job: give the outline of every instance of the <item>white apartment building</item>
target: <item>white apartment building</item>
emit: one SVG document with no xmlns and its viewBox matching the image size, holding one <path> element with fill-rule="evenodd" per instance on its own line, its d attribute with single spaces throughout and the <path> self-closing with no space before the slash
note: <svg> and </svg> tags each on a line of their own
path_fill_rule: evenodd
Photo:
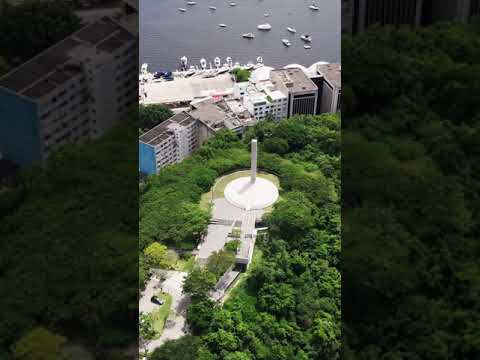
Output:
<svg viewBox="0 0 480 360">
<path fill-rule="evenodd" d="M 162 168 L 168 165 L 178 163 L 190 155 L 200 145 L 198 124 L 196 119 L 191 116 L 186 112 L 180 112 L 169 119 L 163 122 L 142 135 L 139 138 L 140 171 L 149 174 L 156 173 Z"/>
<path fill-rule="evenodd" d="M 5 156 L 21 165 L 44 161 L 52 151 L 67 143 L 74 143 L 90 138 L 100 137 L 117 122 L 126 118 L 128 112 L 137 102 L 137 82 L 136 78 L 138 63 L 137 37 L 113 20 L 105 17 L 86 26 L 0 78 L 0 100 L 5 105 L 0 107 L 0 151 L 4 152 Z M 17 121 L 17 126 L 9 127 L 10 121 Z M 16 141 L 9 140 L 13 135 Z M 27 150 L 24 144 L 29 144 Z"/>
<path fill-rule="evenodd" d="M 243 104 L 248 111 L 252 114 L 256 121 L 264 120 L 266 117 L 270 116 L 276 120 L 279 120 L 287 117 L 288 115 L 287 107 L 288 97 L 280 91 L 272 88 L 267 85 L 260 85 L 256 86 L 252 84 L 246 88 L 243 98 Z"/>
</svg>

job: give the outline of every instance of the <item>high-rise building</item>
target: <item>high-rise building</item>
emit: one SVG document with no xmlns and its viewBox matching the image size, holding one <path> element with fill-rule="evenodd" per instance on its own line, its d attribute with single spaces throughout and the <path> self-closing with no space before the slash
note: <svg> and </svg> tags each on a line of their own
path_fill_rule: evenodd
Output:
<svg viewBox="0 0 480 360">
<path fill-rule="evenodd" d="M 158 172 L 164 166 L 180 162 L 192 153 L 200 145 L 198 126 L 197 120 L 191 116 L 186 112 L 181 112 L 168 119 L 140 136 L 139 141 L 139 169 L 142 173 L 151 174 Z"/>
<path fill-rule="evenodd" d="M 0 78 L 0 150 L 6 158 L 15 162 L 22 166 L 34 163 L 42 163 L 52 151 L 63 145 L 101 136 L 116 123 L 126 117 L 128 112 L 137 102 L 138 45 L 137 36 L 115 21 L 106 17 L 87 25 Z"/>
<path fill-rule="evenodd" d="M 326 113 L 341 112 L 341 65 L 337 63 L 332 63 L 330 64 L 321 64 L 317 65 L 317 72 L 322 80 L 321 91 L 321 95 L 319 95 L 319 109 L 318 113 Z"/>
<path fill-rule="evenodd" d="M 317 111 L 318 92 L 318 88 L 315 84 L 305 73 L 302 69 L 294 68 L 272 70 L 270 74 L 272 83 L 278 90 L 288 97 L 287 104 L 287 113 L 288 117 L 299 114 L 308 114 L 315 115 Z"/>
</svg>

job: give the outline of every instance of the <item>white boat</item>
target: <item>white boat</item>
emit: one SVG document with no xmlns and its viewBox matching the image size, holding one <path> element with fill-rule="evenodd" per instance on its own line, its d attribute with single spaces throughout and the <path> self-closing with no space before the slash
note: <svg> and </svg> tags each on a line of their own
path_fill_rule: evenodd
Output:
<svg viewBox="0 0 480 360">
<path fill-rule="evenodd" d="M 237 4 L 234 2 L 232 2 L 228 5 L 232 6 L 236 6 Z"/>
<path fill-rule="evenodd" d="M 195 5 L 198 4 L 194 1 L 189 1 L 188 0 L 187 5 Z"/>
<path fill-rule="evenodd" d="M 214 6 L 209 6 L 209 9 L 214 10 L 218 9 Z"/>
<path fill-rule="evenodd" d="M 223 28 L 227 27 L 227 25 L 222 23 L 218 25 L 220 26 L 219 27 Z"/>
<path fill-rule="evenodd" d="M 296 33 L 296 29 L 295 29 L 291 27 L 287 27 L 287 30 L 292 33 Z"/>
<path fill-rule="evenodd" d="M 301 39 L 306 42 L 311 42 L 312 40 L 311 36 L 307 34 L 305 34 L 301 36 Z"/>
<path fill-rule="evenodd" d="M 264 17 L 268 17 L 271 15 L 268 13 L 264 13 Z"/>
<path fill-rule="evenodd" d="M 216 76 L 217 74 L 215 72 L 211 72 L 209 71 L 207 72 L 201 77 L 206 78 L 212 78 Z"/>
<path fill-rule="evenodd" d="M 229 71 L 231 69 L 227 66 L 223 66 L 222 68 L 218 69 L 216 73 L 217 75 L 225 73 Z"/>
<path fill-rule="evenodd" d="M 320 10 L 319 9 L 319 7 L 314 4 L 313 4 L 309 6 L 310 9 L 316 11 Z"/>
<path fill-rule="evenodd" d="M 185 70 L 187 69 L 188 59 L 186 56 L 182 56 L 180 59 L 181 66 L 181 70 Z"/>
<path fill-rule="evenodd" d="M 192 65 L 188 71 L 186 72 L 185 73 L 185 77 L 188 77 L 194 75 L 196 72 L 195 66 Z"/>
<path fill-rule="evenodd" d="M 185 12 L 188 11 L 184 8 L 179 8 L 177 9 L 181 12 Z"/>
<path fill-rule="evenodd" d="M 311 49 L 311 46 L 309 45 L 304 45 L 304 48 L 307 49 Z"/>
<path fill-rule="evenodd" d="M 264 23 L 266 24 L 261 24 L 257 26 L 257 29 L 261 30 L 265 30 L 266 31 L 271 30 L 272 26 L 268 23 Z"/>
<path fill-rule="evenodd" d="M 283 44 L 288 47 L 291 46 L 291 42 L 287 39 L 282 39 Z"/>
<path fill-rule="evenodd" d="M 254 34 L 250 32 L 251 33 L 248 33 L 242 34 L 242 37 L 246 38 L 251 39 L 255 38 L 255 35 Z"/>
</svg>

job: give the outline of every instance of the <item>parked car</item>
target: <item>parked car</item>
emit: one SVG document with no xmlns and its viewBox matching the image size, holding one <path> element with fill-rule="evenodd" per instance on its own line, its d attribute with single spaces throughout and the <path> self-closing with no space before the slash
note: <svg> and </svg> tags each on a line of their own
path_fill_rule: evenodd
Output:
<svg viewBox="0 0 480 360">
<path fill-rule="evenodd" d="M 161 299 L 156 296 L 152 296 L 151 298 L 151 302 L 155 304 L 160 305 L 160 306 L 164 304 L 164 300 Z"/>
</svg>

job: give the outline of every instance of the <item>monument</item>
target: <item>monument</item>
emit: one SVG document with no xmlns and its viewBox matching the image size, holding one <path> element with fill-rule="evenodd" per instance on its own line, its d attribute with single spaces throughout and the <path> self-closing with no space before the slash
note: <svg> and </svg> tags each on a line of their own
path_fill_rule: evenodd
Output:
<svg viewBox="0 0 480 360">
<path fill-rule="evenodd" d="M 238 178 L 230 182 L 226 187 L 224 193 L 226 200 L 232 205 L 248 211 L 251 210 L 260 210 L 272 205 L 278 198 L 278 189 L 271 181 L 257 176 L 257 157 L 258 153 L 257 148 L 257 140 L 253 139 L 251 143 L 251 167 L 250 176 Z"/>
</svg>

